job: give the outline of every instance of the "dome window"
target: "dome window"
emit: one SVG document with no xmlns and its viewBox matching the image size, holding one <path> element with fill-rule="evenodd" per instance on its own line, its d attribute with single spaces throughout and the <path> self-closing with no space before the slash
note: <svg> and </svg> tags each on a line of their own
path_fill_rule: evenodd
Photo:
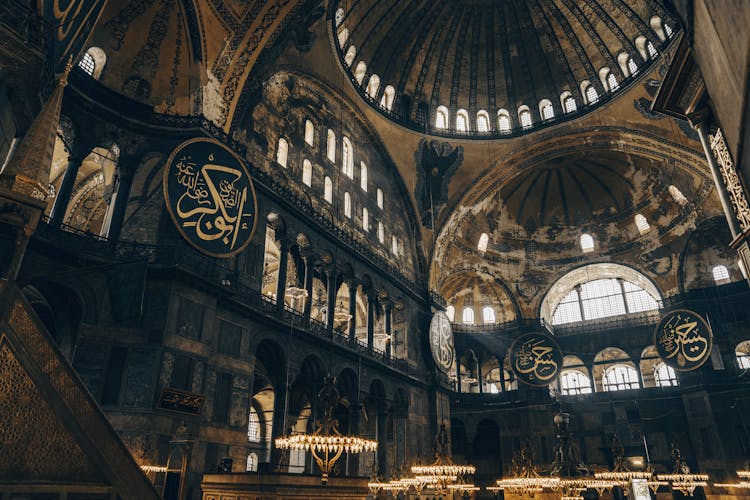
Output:
<svg viewBox="0 0 750 500">
<path fill-rule="evenodd" d="M 331 163 L 335 163 L 336 153 L 336 137 L 334 132 L 330 129 L 328 129 L 327 136 L 327 157 Z"/>
<path fill-rule="evenodd" d="M 474 318 L 474 312 L 472 308 L 467 306 L 463 310 L 462 316 L 462 320 L 463 324 L 471 324 L 473 325 L 475 321 Z"/>
<path fill-rule="evenodd" d="M 646 45 L 646 46 L 650 60 L 651 59 L 655 58 L 658 54 L 658 53 L 655 47 L 651 41 L 648 41 Z"/>
<path fill-rule="evenodd" d="M 392 109 L 393 103 L 395 95 L 395 88 L 390 85 L 385 87 L 383 95 L 381 99 L 380 105 L 389 111 L 393 110 Z"/>
<path fill-rule="evenodd" d="M 364 61 L 360 61 L 357 66 L 355 70 L 354 75 L 355 79 L 359 85 L 363 84 L 364 79 L 367 69 L 366 63 Z"/>
<path fill-rule="evenodd" d="M 457 113 L 456 120 L 456 130 L 459 131 L 464 132 L 468 131 L 468 123 L 469 119 L 467 111 L 463 109 L 459 109 Z"/>
<path fill-rule="evenodd" d="M 595 104 L 598 100 L 598 92 L 597 92 L 595 87 L 591 84 L 590 83 L 586 89 L 585 94 L 588 104 Z"/>
<path fill-rule="evenodd" d="M 367 165 L 363 162 L 361 162 L 360 165 L 360 185 L 361 189 L 365 192 L 367 192 L 368 176 L 368 169 Z"/>
<path fill-rule="evenodd" d="M 369 212 L 367 208 L 363 206 L 362 213 L 362 227 L 364 231 L 369 231 Z"/>
<path fill-rule="evenodd" d="M 305 143 L 309 145 L 309 146 L 313 146 L 314 140 L 314 126 L 310 120 L 305 120 L 305 130 L 304 137 Z"/>
<path fill-rule="evenodd" d="M 330 177 L 326 176 L 324 180 L 324 200 L 330 204 L 333 202 L 333 188 L 332 181 Z"/>
<path fill-rule="evenodd" d="M 577 105 L 575 99 L 569 91 L 565 91 L 561 96 L 561 102 L 563 109 L 565 113 L 572 113 L 577 111 Z"/>
<path fill-rule="evenodd" d="M 637 75 L 639 70 L 637 65 L 633 58 L 629 57 L 627 61 L 627 68 L 632 77 L 633 76 Z"/>
<path fill-rule="evenodd" d="M 482 233 L 479 238 L 477 247 L 480 252 L 486 252 L 488 246 L 489 238 L 487 234 L 488 233 Z"/>
<path fill-rule="evenodd" d="M 78 67 L 88 75 L 97 80 L 99 79 L 106 63 L 106 55 L 102 49 L 98 47 L 90 47 L 84 54 L 78 63 Z"/>
<path fill-rule="evenodd" d="M 287 167 L 288 149 L 288 143 L 284 138 L 280 138 L 278 142 L 277 152 L 276 156 L 276 160 L 278 164 L 285 168 Z"/>
<path fill-rule="evenodd" d="M 446 129 L 448 124 L 449 116 L 448 110 L 445 106 L 441 106 L 437 108 L 435 123 L 435 127 L 439 129 Z"/>
<path fill-rule="evenodd" d="M 554 109 L 551 102 L 547 99 L 543 99 L 540 103 L 539 107 L 541 116 L 543 121 L 546 121 L 554 119 Z"/>
<path fill-rule="evenodd" d="M 488 113 L 484 110 L 480 110 L 477 114 L 477 132 L 490 132 L 490 122 Z"/>
<path fill-rule="evenodd" d="M 593 237 L 587 233 L 583 233 L 580 238 L 580 245 L 583 253 L 588 253 L 593 251 L 595 246 Z"/>
<path fill-rule="evenodd" d="M 351 196 L 349 192 L 345 192 L 344 195 L 344 214 L 347 218 L 351 218 L 352 217 Z"/>
<path fill-rule="evenodd" d="M 675 202 L 682 206 L 686 205 L 688 202 L 687 198 L 683 194 L 676 186 L 670 185 L 668 189 L 669 194 L 671 195 Z"/>
<path fill-rule="evenodd" d="M 344 59 L 346 64 L 351 67 L 353 63 L 356 56 L 357 51 L 355 46 L 351 45 L 348 49 L 347 51 Z"/>
<path fill-rule="evenodd" d="M 310 187 L 312 183 L 312 166 L 311 162 L 306 158 L 303 162 L 302 183 L 309 187 Z"/>
<path fill-rule="evenodd" d="M 649 232 L 651 228 L 646 218 L 641 214 L 635 214 L 635 223 L 638 230 L 641 235 L 643 235 Z"/>
<path fill-rule="evenodd" d="M 664 22 L 663 26 L 665 34 L 667 38 L 672 38 L 673 35 L 673 31 L 669 24 L 665 23 Z"/>
<path fill-rule="evenodd" d="M 492 324 L 496 323 L 495 311 L 494 310 L 491 306 L 485 306 L 483 309 L 483 323 L 486 324 Z"/>
<path fill-rule="evenodd" d="M 92 77 L 94 73 L 96 67 L 94 59 L 92 55 L 88 52 L 86 52 L 78 63 L 78 67 L 84 71 L 87 74 Z"/>
<path fill-rule="evenodd" d="M 510 116 L 507 110 L 502 109 L 498 111 L 498 130 L 502 133 L 510 133 L 511 129 L 511 125 Z"/>
<path fill-rule="evenodd" d="M 532 128 L 533 124 L 530 110 L 529 110 L 528 106 L 521 106 L 518 111 L 519 121 L 523 130 L 527 130 Z"/>
<path fill-rule="evenodd" d="M 726 266 L 722 265 L 717 265 L 712 268 L 713 279 L 717 285 L 725 284 L 730 282 L 730 278 L 728 270 Z"/>
<path fill-rule="evenodd" d="M 379 89 L 380 83 L 380 77 L 376 74 L 372 74 L 368 82 L 367 89 L 368 95 L 374 99 L 377 95 Z"/>
<path fill-rule="evenodd" d="M 619 84 L 616 77 L 614 73 L 610 72 L 607 77 L 607 85 L 609 88 L 610 92 L 614 92 L 618 90 L 619 90 Z"/>
</svg>

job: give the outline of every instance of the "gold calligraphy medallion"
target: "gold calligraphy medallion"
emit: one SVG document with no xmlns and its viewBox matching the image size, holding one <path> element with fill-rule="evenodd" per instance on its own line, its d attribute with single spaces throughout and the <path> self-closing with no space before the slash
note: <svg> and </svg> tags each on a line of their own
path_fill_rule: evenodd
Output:
<svg viewBox="0 0 750 500">
<path fill-rule="evenodd" d="M 530 332 L 522 335 L 514 341 L 510 348 L 510 360 L 511 368 L 517 378 L 528 385 L 537 386 L 545 386 L 555 381 L 561 370 L 563 358 L 561 350 L 553 338 L 543 333 L 537 332 Z"/>
<path fill-rule="evenodd" d="M 685 372 L 694 370 L 700 367 L 709 359 L 712 348 L 712 333 L 709 326 L 703 318 L 696 312 L 684 309 L 679 309 L 668 312 L 664 315 L 656 327 L 654 333 L 654 344 L 659 356 L 663 362 L 677 371 Z"/>
<path fill-rule="evenodd" d="M 437 311 L 433 317 L 430 324 L 429 337 L 430 346 L 434 362 L 443 372 L 449 372 L 454 362 L 455 356 L 454 340 L 450 322 L 444 311 Z"/>
<path fill-rule="evenodd" d="M 254 232 L 257 216 L 257 202 L 251 178 L 241 158 L 228 148 L 216 140 L 205 138 L 197 138 L 186 141 L 176 148 L 170 156 L 164 171 L 163 185 L 165 202 L 169 213 L 181 236 L 197 250 L 212 257 L 228 258 L 242 251 L 249 243 Z"/>
</svg>

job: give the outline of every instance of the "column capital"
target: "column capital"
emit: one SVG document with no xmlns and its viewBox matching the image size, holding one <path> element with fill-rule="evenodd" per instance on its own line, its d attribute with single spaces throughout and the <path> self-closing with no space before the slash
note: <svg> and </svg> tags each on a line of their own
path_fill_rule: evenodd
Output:
<svg viewBox="0 0 750 500">
<path fill-rule="evenodd" d="M 693 112 L 688 114 L 687 117 L 690 124 L 695 130 L 706 130 L 708 126 L 711 115 L 709 107 L 703 107 Z"/>
</svg>

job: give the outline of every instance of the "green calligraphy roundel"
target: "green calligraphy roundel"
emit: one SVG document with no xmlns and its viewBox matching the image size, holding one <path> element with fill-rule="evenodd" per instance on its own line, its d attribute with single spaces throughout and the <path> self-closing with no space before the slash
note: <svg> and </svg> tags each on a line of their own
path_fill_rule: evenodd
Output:
<svg viewBox="0 0 750 500">
<path fill-rule="evenodd" d="M 712 333 L 708 324 L 698 313 L 684 309 L 678 309 L 666 313 L 661 319 L 654 331 L 654 344 L 659 356 L 664 363 L 676 370 L 684 372 L 694 370 L 700 367 L 709 359 L 712 348 Z"/>
<path fill-rule="evenodd" d="M 257 202 L 251 178 L 241 158 L 218 141 L 206 138 L 195 138 L 182 143 L 172 153 L 165 168 L 163 183 L 165 203 L 175 225 L 180 233 L 191 245 L 204 254 L 220 258 L 228 258 L 240 252 L 248 245 L 254 232 L 257 215 Z"/>
<path fill-rule="evenodd" d="M 537 386 L 545 386 L 555 381 L 561 370 L 563 361 L 562 352 L 553 338 L 546 334 L 539 332 L 530 332 L 523 334 L 514 341 L 510 349 L 510 360 L 511 368 L 517 378 L 528 385 Z"/>
</svg>

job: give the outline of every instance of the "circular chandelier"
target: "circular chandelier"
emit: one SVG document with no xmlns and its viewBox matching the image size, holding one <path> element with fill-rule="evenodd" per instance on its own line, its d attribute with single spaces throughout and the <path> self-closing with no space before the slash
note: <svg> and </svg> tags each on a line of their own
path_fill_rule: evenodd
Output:
<svg viewBox="0 0 750 500">
<path fill-rule="evenodd" d="M 311 434 L 296 434 L 275 439 L 275 446 L 282 450 L 299 450 L 311 453 L 322 473 L 321 483 L 325 485 L 335 464 L 344 453 L 352 453 L 373 452 L 377 450 L 377 441 L 356 436 L 342 435 L 338 429 L 338 421 L 332 415 L 340 399 L 340 395 L 335 386 L 335 379 L 329 376 L 318 394 L 318 400 L 326 402 L 325 416 L 318 424 L 317 429 Z"/>
</svg>

